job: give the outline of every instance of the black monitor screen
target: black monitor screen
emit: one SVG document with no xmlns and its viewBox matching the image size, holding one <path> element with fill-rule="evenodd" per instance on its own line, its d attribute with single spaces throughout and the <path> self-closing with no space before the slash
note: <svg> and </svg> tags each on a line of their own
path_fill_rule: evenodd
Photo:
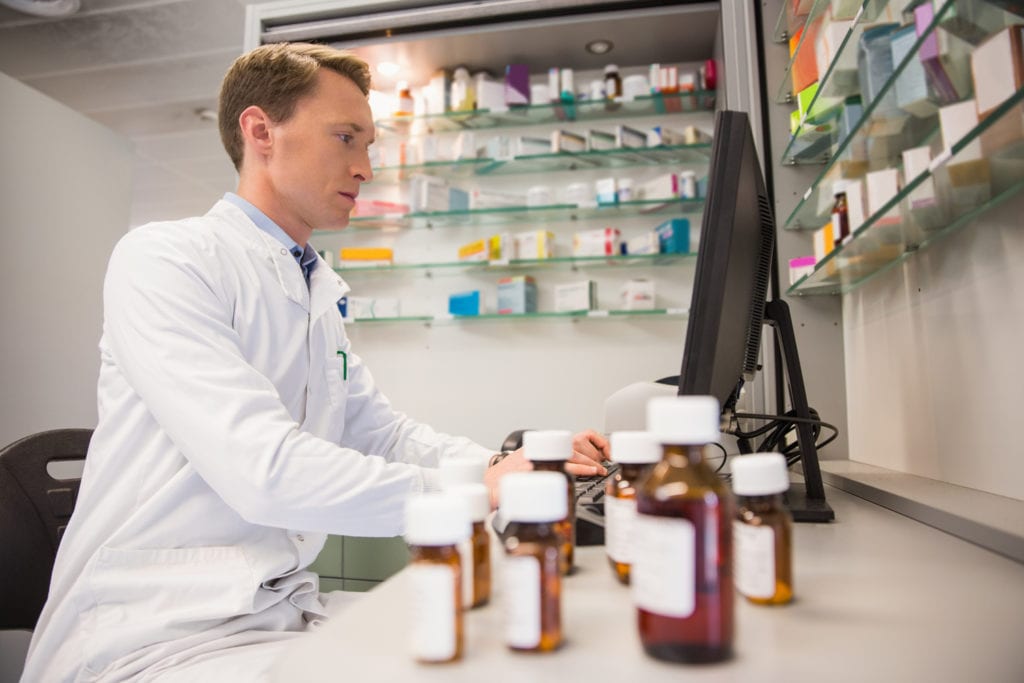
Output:
<svg viewBox="0 0 1024 683">
<path fill-rule="evenodd" d="M 733 409 L 744 381 L 751 381 L 756 372 L 767 291 L 770 278 L 774 244 L 774 222 L 747 115 L 741 112 L 720 111 L 716 119 L 707 199 L 704 212 L 678 394 L 712 395 L 718 398 L 724 410 Z"/>
</svg>

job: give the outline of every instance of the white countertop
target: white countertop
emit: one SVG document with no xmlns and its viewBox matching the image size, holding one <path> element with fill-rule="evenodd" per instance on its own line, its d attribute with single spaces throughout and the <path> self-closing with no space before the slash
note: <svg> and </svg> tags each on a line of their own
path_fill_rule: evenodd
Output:
<svg viewBox="0 0 1024 683">
<path fill-rule="evenodd" d="M 1010 681 L 1024 682 L 1024 566 L 829 486 L 827 496 L 838 517 L 835 523 L 795 525 L 795 603 L 781 607 L 757 607 L 737 596 L 735 658 L 728 663 L 708 665 L 665 664 L 645 656 L 638 640 L 630 590 L 613 579 L 602 546 L 577 550 L 578 570 L 563 582 L 563 647 L 549 654 L 512 653 L 504 645 L 500 594 L 494 595 L 489 605 L 466 613 L 464 660 L 450 665 L 421 665 L 411 658 L 409 644 L 410 583 L 403 571 L 333 617 L 322 629 L 295 640 L 276 670 L 279 681 L 503 681 L 507 680 L 554 681 L 678 682 L 683 677 L 712 681 Z"/>
</svg>

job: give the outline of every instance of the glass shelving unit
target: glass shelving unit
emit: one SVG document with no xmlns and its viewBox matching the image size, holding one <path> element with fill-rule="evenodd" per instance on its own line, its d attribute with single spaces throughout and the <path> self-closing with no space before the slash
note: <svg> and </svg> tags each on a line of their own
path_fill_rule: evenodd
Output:
<svg viewBox="0 0 1024 683">
<path fill-rule="evenodd" d="M 795 283 L 787 290 L 790 295 L 835 294 L 848 292 L 964 227 L 987 212 L 1019 193 L 1024 186 L 1024 139 L 1017 134 L 1024 129 L 1024 89 L 1020 89 L 948 150 L 936 156 L 929 169 L 907 182 L 898 194 L 864 222 L 847 240 L 816 265 L 813 272 Z M 936 200 L 923 205 L 915 197 L 926 182 L 934 187 Z"/>
<path fill-rule="evenodd" d="M 715 91 L 695 91 L 690 93 L 658 94 L 638 97 L 631 101 L 614 102 L 605 100 L 564 102 L 513 107 L 505 111 L 476 110 L 464 112 L 383 118 L 375 122 L 376 127 L 382 131 L 411 134 L 541 125 L 562 122 L 607 120 L 692 112 L 705 112 L 714 110 Z"/>
<path fill-rule="evenodd" d="M 546 268 L 580 269 L 585 268 L 622 268 L 626 267 L 669 266 L 694 258 L 697 254 L 656 254 L 577 257 L 556 257 L 544 259 L 515 259 L 504 261 L 489 261 L 475 262 L 467 261 L 416 263 L 398 263 L 387 265 L 346 266 L 334 268 L 336 272 L 343 276 L 370 274 L 423 273 L 430 273 L 434 271 L 486 271 L 490 272 L 513 270 L 527 268 L 531 270 Z"/>
<path fill-rule="evenodd" d="M 802 27 L 803 31 L 795 49 L 790 58 L 785 68 L 779 89 L 776 96 L 776 103 L 786 103 L 792 101 L 797 94 L 792 91 L 791 82 L 791 74 L 798 57 L 803 49 L 815 50 L 813 41 L 807 39 L 813 32 L 814 27 L 820 23 L 826 9 L 830 4 L 831 0 L 814 0 L 807 14 L 793 17 L 789 15 L 789 8 L 791 0 L 784 0 L 783 7 L 776 25 L 773 37 L 776 42 L 788 42 L 793 35 Z"/>
<path fill-rule="evenodd" d="M 457 316 L 450 315 L 424 316 L 406 316 L 386 318 L 364 318 L 346 319 L 346 324 L 417 323 L 429 325 L 442 324 L 472 324 L 491 321 L 518 322 L 553 320 L 589 321 L 595 320 L 652 319 L 678 320 L 687 318 L 688 309 L 668 308 L 650 310 L 602 310 L 559 312 L 539 312 L 523 314 L 489 314 Z"/>
<path fill-rule="evenodd" d="M 451 161 L 437 161 L 422 164 L 384 167 L 374 170 L 374 180 L 388 182 L 402 180 L 418 174 L 437 176 L 448 178 L 546 173 L 564 171 L 597 170 L 632 167 L 709 163 L 711 143 L 697 144 L 555 153 L 518 156 L 510 159 L 483 158 Z"/>
<path fill-rule="evenodd" d="M 701 213 L 705 199 L 685 199 L 671 198 L 635 200 L 591 207 L 581 207 L 574 204 L 561 204 L 531 207 L 509 207 L 460 211 L 425 212 L 356 217 L 351 218 L 349 229 L 388 230 L 438 228 L 473 225 L 478 226 L 489 226 L 513 223 L 535 224 L 597 219 L 611 220 L 636 217 L 667 217 Z M 314 235 L 321 236 L 336 234 L 340 231 L 316 231 Z"/>
<path fill-rule="evenodd" d="M 839 69 L 840 64 L 856 63 L 856 54 L 861 35 L 866 27 L 876 23 L 885 11 L 898 17 L 913 0 L 866 0 L 840 45 L 833 60 L 818 80 L 818 89 L 808 106 L 808 113 L 799 130 L 792 134 L 782 156 L 782 163 L 791 165 L 827 163 L 845 150 L 844 142 L 848 142 L 857 136 L 859 128 L 852 130 L 846 140 L 839 140 L 838 121 L 839 107 L 848 96 L 858 94 L 860 87 L 855 69 Z M 925 38 L 920 38 L 911 53 L 894 71 L 893 77 L 870 105 L 864 108 L 861 124 L 869 120 L 876 107 L 911 59 L 916 59 L 918 49 Z M 777 102 L 790 102 L 791 81 L 788 72 L 780 87 Z M 815 49 L 812 44 L 805 49 Z M 824 19 L 823 14 L 816 21 Z M 799 55 L 799 48 L 793 59 Z"/>
<path fill-rule="evenodd" d="M 892 75 L 880 89 L 876 97 L 864 107 L 861 118 L 846 136 L 840 140 L 833 132 L 828 133 L 828 144 L 823 146 L 809 138 L 805 147 L 800 134 L 792 137 L 781 160 L 782 164 L 825 163 L 825 167 L 783 223 L 783 228 L 796 230 L 817 229 L 827 222 L 831 202 L 830 197 L 822 197 L 821 192 L 830 192 L 833 181 L 841 177 L 860 177 L 869 169 L 899 166 L 901 152 L 905 149 L 935 143 L 939 134 L 937 117 L 918 118 L 907 114 L 899 133 L 891 135 L 876 135 L 877 130 L 887 124 L 876 117 L 876 110 L 897 83 L 912 60 L 917 60 L 920 47 L 938 26 L 947 13 L 958 10 L 965 0 L 946 0 L 936 10 L 934 19 L 915 43 L 904 59 L 896 65 Z M 868 0 L 861 18 L 862 23 L 851 30 L 843 49 L 855 49 L 860 29 L 869 17 L 878 17 L 883 10 L 902 10 L 906 0 Z M 818 91 L 830 88 L 825 81 Z"/>
</svg>

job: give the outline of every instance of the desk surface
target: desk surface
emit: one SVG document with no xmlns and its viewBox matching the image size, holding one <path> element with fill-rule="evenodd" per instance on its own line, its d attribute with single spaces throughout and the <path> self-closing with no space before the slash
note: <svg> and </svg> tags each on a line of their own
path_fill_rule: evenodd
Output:
<svg viewBox="0 0 1024 683">
<path fill-rule="evenodd" d="M 322 629 L 294 641 L 276 671 L 280 681 L 488 681 L 679 681 L 684 674 L 710 681 L 836 680 L 879 681 L 1024 681 L 1024 566 L 831 487 L 827 496 L 837 515 L 836 523 L 795 525 L 795 602 L 787 607 L 757 607 L 737 598 L 735 659 L 725 664 L 694 666 L 661 663 L 645 656 L 638 640 L 630 591 L 612 578 L 602 547 L 578 548 L 578 571 L 563 581 L 563 623 L 566 642 L 558 652 L 546 654 L 511 653 L 504 647 L 500 593 L 488 606 L 467 612 L 465 659 L 446 665 L 419 665 L 409 655 L 410 586 L 407 573 L 401 572 L 331 619 Z"/>
</svg>

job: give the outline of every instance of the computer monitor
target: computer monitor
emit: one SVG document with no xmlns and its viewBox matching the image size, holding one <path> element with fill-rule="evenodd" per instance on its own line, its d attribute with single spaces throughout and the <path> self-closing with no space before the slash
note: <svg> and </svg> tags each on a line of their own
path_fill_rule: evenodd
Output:
<svg viewBox="0 0 1024 683">
<path fill-rule="evenodd" d="M 736 406 L 742 387 L 753 380 L 757 372 L 764 323 L 772 326 L 783 355 L 786 378 L 792 404 L 786 427 L 795 426 L 806 486 L 791 488 L 787 502 L 797 521 L 828 521 L 835 516 L 825 501 L 812 426 L 818 422 L 808 406 L 788 306 L 780 299 L 768 300 L 775 246 L 774 220 L 747 114 L 734 111 L 720 111 L 716 119 L 709 176 L 678 391 L 679 395 L 709 395 L 717 397 L 722 407 L 724 426 L 735 425 Z M 749 452 L 750 443 L 740 438 L 740 449 Z M 779 415 L 785 412 L 784 406 L 775 406 Z"/>
</svg>

